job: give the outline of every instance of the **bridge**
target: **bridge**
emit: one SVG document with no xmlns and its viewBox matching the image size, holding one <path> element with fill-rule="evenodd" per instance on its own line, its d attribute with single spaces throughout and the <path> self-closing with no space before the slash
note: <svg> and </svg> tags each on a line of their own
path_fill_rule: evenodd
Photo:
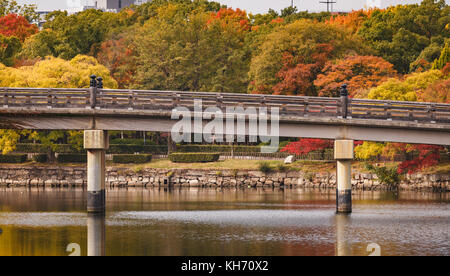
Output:
<svg viewBox="0 0 450 276">
<path fill-rule="evenodd" d="M 346 87 L 341 88 L 341 98 L 331 98 L 267 95 L 139 90 L 121 90 L 103 89 L 102 80 L 92 75 L 90 88 L 80 89 L 58 88 L 0 88 L 0 128 L 47 130 L 85 130 L 85 147 L 88 151 L 88 211 L 98 212 L 104 211 L 105 199 L 105 150 L 109 147 L 107 131 L 113 130 L 126 131 L 151 131 L 170 132 L 178 121 L 172 119 L 173 110 L 183 109 L 193 111 L 194 117 L 199 116 L 203 119 L 205 114 L 196 114 L 201 99 L 201 110 L 214 107 L 215 111 L 208 114 L 208 118 L 225 114 L 229 107 L 241 111 L 246 124 L 244 135 L 255 135 L 248 126 L 250 118 L 245 110 L 253 108 L 260 108 L 257 117 L 267 117 L 270 124 L 274 124 L 274 117 L 270 116 L 276 111 L 280 137 L 296 137 L 330 139 L 335 140 L 335 158 L 337 162 L 338 179 L 337 206 L 338 212 L 351 212 L 351 162 L 354 158 L 353 140 L 443 145 L 450 146 L 450 104 L 354 99 L 348 97 Z M 222 129 L 224 135 L 236 135 L 235 127 Z M 232 117 L 233 124 L 238 117 Z"/>
</svg>

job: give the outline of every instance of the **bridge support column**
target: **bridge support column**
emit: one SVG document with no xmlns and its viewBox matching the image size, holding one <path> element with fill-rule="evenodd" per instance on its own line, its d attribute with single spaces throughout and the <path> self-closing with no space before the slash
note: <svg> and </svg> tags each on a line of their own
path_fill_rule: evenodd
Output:
<svg viewBox="0 0 450 276">
<path fill-rule="evenodd" d="M 109 146 L 108 134 L 106 131 L 96 130 L 84 130 L 84 148 L 87 149 L 88 160 L 87 165 L 87 193 L 87 211 L 90 213 L 105 213 L 105 203 L 106 199 L 105 192 L 105 153 Z"/>
<path fill-rule="evenodd" d="M 352 199 L 351 168 L 351 164 L 354 157 L 354 140 L 336 140 L 334 145 L 335 151 L 335 158 L 337 161 L 337 191 L 336 195 L 337 207 L 337 213 L 352 213 Z"/>
</svg>

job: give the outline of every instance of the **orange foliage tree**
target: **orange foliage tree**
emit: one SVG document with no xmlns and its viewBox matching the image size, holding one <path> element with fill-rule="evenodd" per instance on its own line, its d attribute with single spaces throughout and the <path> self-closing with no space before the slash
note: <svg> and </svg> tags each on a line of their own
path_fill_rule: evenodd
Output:
<svg viewBox="0 0 450 276">
<path fill-rule="evenodd" d="M 243 31 L 248 31 L 252 28 L 246 12 L 242 10 L 238 9 L 227 8 L 223 8 L 216 12 L 211 13 L 211 17 L 207 24 L 209 25 L 218 22 L 225 28 L 229 26 L 235 29 L 239 29 Z"/>
<path fill-rule="evenodd" d="M 392 64 L 386 61 L 382 57 L 352 55 L 336 62 L 332 61 L 328 62 L 320 74 L 314 82 L 317 87 L 320 96 L 325 96 L 329 97 L 338 95 L 338 88 L 342 86 L 345 82 L 348 86 L 350 95 L 352 98 L 359 91 L 375 87 L 390 78 L 395 77 L 397 73 Z"/>
<path fill-rule="evenodd" d="M 26 18 L 22 16 L 15 14 L 9 14 L 0 18 L 0 34 L 8 37 L 13 36 L 18 37 L 23 43 L 26 38 L 38 32 L 38 28 L 35 24 L 30 24 Z"/>
<path fill-rule="evenodd" d="M 353 11 L 349 13 L 335 16 L 332 17 L 324 22 L 328 24 L 339 25 L 343 26 L 348 29 L 351 30 L 352 33 L 356 33 L 364 22 L 365 21 L 370 18 L 372 14 L 375 9 L 371 9 L 367 10 L 359 10 Z"/>
<path fill-rule="evenodd" d="M 283 95 L 312 95 L 315 93 L 313 84 L 315 79 L 331 55 L 333 50 L 333 46 L 329 44 L 319 44 L 315 46 L 314 51 L 309 59 L 307 60 L 302 56 L 298 56 L 294 57 L 291 53 L 285 51 L 283 58 L 283 66 L 276 76 L 280 80 L 273 88 L 274 94 Z"/>
<path fill-rule="evenodd" d="M 445 80 L 439 81 L 431 85 L 421 92 L 419 92 L 418 97 L 419 101 L 426 102 L 431 102 L 450 103 L 450 79 Z"/>
<path fill-rule="evenodd" d="M 118 83 L 120 88 L 128 88 L 131 82 L 136 69 L 133 55 L 133 51 L 128 44 L 124 38 L 120 38 L 115 40 L 109 40 L 102 43 L 97 58 L 99 62 L 110 70 L 112 76 Z"/>
</svg>

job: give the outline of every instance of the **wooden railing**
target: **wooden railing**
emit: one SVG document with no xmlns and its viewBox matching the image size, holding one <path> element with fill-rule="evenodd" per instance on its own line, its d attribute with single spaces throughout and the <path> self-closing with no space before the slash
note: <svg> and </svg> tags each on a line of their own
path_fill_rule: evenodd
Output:
<svg viewBox="0 0 450 276">
<path fill-rule="evenodd" d="M 224 112 L 227 107 L 265 107 L 269 109 L 277 107 L 281 116 L 321 117 L 386 120 L 438 123 L 450 124 L 450 104 L 392 101 L 366 100 L 360 99 L 288 96 L 220 93 L 131 90 L 115 90 L 94 88 L 76 89 L 62 88 L 58 89 L 50 88 L 0 88 L 0 107 L 6 108 L 15 107 L 39 109 L 78 108 L 86 109 L 121 110 L 164 110 L 169 111 L 177 107 L 186 107 L 193 111 L 196 100 L 202 100 L 202 107 L 220 107 Z"/>
</svg>

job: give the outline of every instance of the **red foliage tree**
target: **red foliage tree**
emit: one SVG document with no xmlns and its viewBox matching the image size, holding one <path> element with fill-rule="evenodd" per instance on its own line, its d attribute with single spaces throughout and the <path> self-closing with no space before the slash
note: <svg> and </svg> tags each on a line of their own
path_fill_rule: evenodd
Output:
<svg viewBox="0 0 450 276">
<path fill-rule="evenodd" d="M 289 143 L 286 147 L 281 150 L 281 152 L 287 152 L 292 154 L 301 155 L 301 156 L 309 154 L 309 153 L 314 151 L 327 149 L 333 147 L 333 144 L 331 140 L 315 139 L 301 139 L 298 141 Z"/>
<path fill-rule="evenodd" d="M 440 146 L 430 145 L 419 145 L 399 144 L 395 144 L 398 151 L 415 154 L 419 155 L 412 160 L 402 162 L 399 166 L 398 172 L 403 173 L 407 172 L 407 173 L 411 174 L 424 169 L 435 165 L 439 163 L 440 157 L 440 151 L 444 148 Z"/>
<path fill-rule="evenodd" d="M 333 50 L 333 46 L 329 44 L 320 44 L 316 45 L 313 53 L 307 62 L 302 56 L 295 57 L 290 53 L 286 52 L 283 57 L 283 68 L 278 72 L 277 77 L 280 81 L 273 88 L 274 94 L 283 95 L 314 95 L 315 93 L 314 80 L 329 58 Z"/>
<path fill-rule="evenodd" d="M 15 14 L 9 14 L 0 18 L 0 33 L 7 37 L 14 36 L 18 38 L 23 42 L 26 38 L 38 32 L 38 28 L 35 24 L 30 24 L 26 18 L 22 16 Z"/>
</svg>

